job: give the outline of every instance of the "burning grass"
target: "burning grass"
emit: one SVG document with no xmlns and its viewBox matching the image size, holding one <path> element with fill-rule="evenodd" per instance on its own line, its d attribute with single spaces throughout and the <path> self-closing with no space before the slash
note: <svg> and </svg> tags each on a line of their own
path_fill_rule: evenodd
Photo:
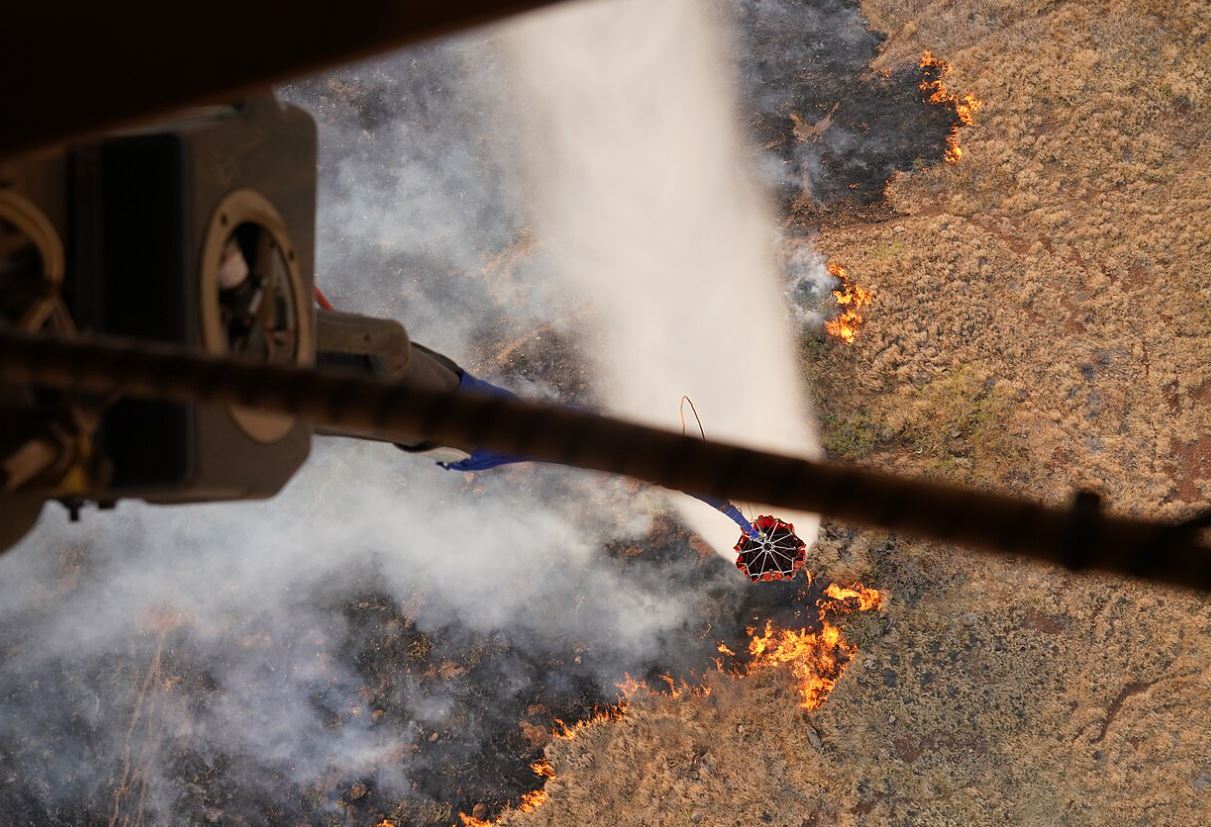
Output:
<svg viewBox="0 0 1211 827">
<path fill-rule="evenodd" d="M 786 666 L 795 680 L 800 697 L 800 708 L 813 711 L 823 704 L 857 651 L 857 646 L 847 641 L 841 628 L 829 619 L 857 611 L 879 610 L 885 599 L 884 593 L 863 586 L 859 583 L 847 588 L 831 583 L 825 590 L 826 597 L 817 601 L 820 629 L 779 629 L 768 619 L 762 631 L 750 630 L 748 671 Z"/>
<path fill-rule="evenodd" d="M 555 720 L 556 727 L 551 732 L 551 737 L 560 740 L 573 740 L 589 729 L 620 719 L 625 715 L 630 695 L 638 691 L 644 684 L 634 679 L 628 674 L 619 685 L 621 699 L 616 705 L 596 711 L 592 716 L 569 725 L 560 719 Z M 545 785 L 556 777 L 555 769 L 544 756 L 531 763 L 529 767 L 537 778 L 543 779 L 541 787 L 523 793 L 517 803 L 504 811 L 500 818 L 512 813 L 532 813 L 548 800 L 549 794 Z M 499 819 L 487 821 L 475 813 L 481 808 L 477 807 L 471 815 L 460 811 L 458 815 L 459 821 L 452 827 L 491 827 L 499 823 Z"/>
<path fill-rule="evenodd" d="M 958 123 L 953 126 L 947 138 L 945 161 L 951 164 L 958 163 L 964 153 L 960 145 L 959 127 L 971 125 L 974 121 L 974 115 L 982 105 L 981 101 L 971 94 L 958 95 L 946 87 L 945 80 L 952 70 L 949 63 L 937 57 L 927 50 L 922 55 L 918 66 L 925 74 L 919 86 L 924 101 L 929 104 L 953 107 Z"/>
<path fill-rule="evenodd" d="M 729 669 L 721 658 L 715 660 L 717 670 L 741 677 L 766 668 L 787 667 L 794 678 L 801 698 L 800 707 L 807 710 L 819 708 L 825 701 L 858 648 L 846 639 L 842 629 L 832 621 L 857 612 L 878 611 L 886 601 L 886 593 L 857 583 L 848 586 L 832 583 L 825 587 L 822 597 L 816 601 L 817 628 L 781 626 L 772 619 L 767 619 L 762 627 L 751 626 L 745 630 L 748 637 L 745 659 L 725 642 L 717 642 L 716 650 L 739 664 Z M 706 696 L 711 694 L 710 686 L 690 684 L 665 673 L 658 678 L 664 686 L 653 686 L 628 674 L 618 685 L 621 701 L 614 709 L 615 717 L 622 717 L 633 697 L 643 693 L 658 695 L 675 700 L 688 696 Z"/>
<path fill-rule="evenodd" d="M 739 679 L 765 669 L 786 669 L 793 680 L 801 709 L 809 711 L 817 709 L 824 704 L 858 650 L 834 621 L 846 615 L 882 609 L 887 593 L 856 583 L 847 586 L 834 583 L 827 586 L 814 606 L 819 628 L 784 627 L 768 618 L 761 628 L 749 627 L 747 647 L 741 655 L 725 642 L 717 642 L 716 650 L 735 665 L 725 666 L 723 658 L 714 660 L 717 671 Z M 658 676 L 651 682 L 627 674 L 617 683 L 618 699 L 616 704 L 597 711 L 590 717 L 572 724 L 556 719 L 552 738 L 565 741 L 575 740 L 591 729 L 627 718 L 633 705 L 643 700 L 675 701 L 712 695 L 711 687 L 705 683 L 691 683 L 666 673 Z M 531 764 L 531 771 L 544 782 L 541 788 L 523 794 L 519 802 L 501 814 L 534 812 L 548 800 L 547 783 L 556 777 L 555 769 L 545 757 Z M 460 812 L 457 827 L 491 827 L 499 822 Z"/>
<path fill-rule="evenodd" d="M 839 309 L 838 315 L 825 322 L 825 330 L 827 334 L 839 339 L 847 344 L 852 344 L 865 321 L 861 310 L 872 301 L 873 295 L 869 290 L 851 281 L 846 268 L 830 261 L 827 265 L 828 272 L 841 283 L 831 292 Z"/>
<path fill-rule="evenodd" d="M 524 794 L 517 805 L 511 809 L 512 812 L 529 813 L 538 809 L 548 799 L 548 794 L 544 787 Z M 483 820 L 473 815 L 459 812 L 460 823 L 454 827 L 489 827 L 499 822 Z M 540 762 L 548 773 L 538 773 L 538 763 L 532 766 L 536 773 L 548 779 L 553 778 L 555 774 L 545 762 Z"/>
</svg>

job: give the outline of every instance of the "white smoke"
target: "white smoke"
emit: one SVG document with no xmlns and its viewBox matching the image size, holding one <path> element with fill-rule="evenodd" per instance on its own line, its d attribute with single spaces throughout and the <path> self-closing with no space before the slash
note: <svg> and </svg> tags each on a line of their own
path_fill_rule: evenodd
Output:
<svg viewBox="0 0 1211 827">
<path fill-rule="evenodd" d="M 503 469 L 470 481 L 382 445 L 320 440 L 304 470 L 273 501 L 164 509 L 128 502 L 74 526 L 52 505 L 34 533 L 0 560 L 0 648 L 6 660 L 0 700 L 0 764 L 12 774 L 0 811 L 16 824 L 55 810 L 74 818 L 142 808 L 159 823 L 183 822 L 211 787 L 186 781 L 182 755 L 216 777 L 243 797 L 215 808 L 233 820 L 299 798 L 279 780 L 310 789 L 337 773 L 366 771 L 388 795 L 411 796 L 416 766 L 404 757 L 427 730 L 475 730 L 442 682 L 399 683 L 387 705 L 406 710 L 407 726 L 390 728 L 352 714 L 368 684 L 346 655 L 359 641 L 347 605 L 369 591 L 387 596 L 437 642 L 475 632 L 509 639 L 475 714 L 511 716 L 528 683 L 565 680 L 533 665 L 577 642 L 601 687 L 668 654 L 708 593 L 720 603 L 748 588 L 733 570 L 679 581 L 660 563 L 612 560 L 601 552 L 609 541 L 643 536 L 660 500 L 613 480 L 560 468 Z M 419 340 L 463 359 L 496 330 L 508 338 L 539 323 L 569 324 L 588 300 L 595 311 L 603 397 L 615 411 L 674 428 L 681 394 L 692 396 L 709 436 L 814 456 L 814 430 L 798 373 L 769 210 L 751 182 L 715 21 L 693 0 L 629 1 L 573 7 L 527 21 L 502 33 L 515 83 L 503 106 L 507 78 L 494 47 L 468 37 L 334 74 L 329 84 L 289 92 L 314 110 L 322 128 L 318 279 L 343 309 L 398 317 Z M 504 306 L 484 283 L 482 265 L 526 229 L 522 208 L 531 192 L 545 255 L 522 265 Z M 695 528 L 722 549 L 736 540 L 731 522 L 697 501 L 682 497 L 677 506 Z M 510 124 L 525 119 L 529 164 L 515 164 Z M 145 787 L 129 800 L 118 795 L 132 757 Z M 814 518 L 795 519 L 804 540 L 815 537 Z M 518 184 L 516 168 L 533 175 L 528 191 Z"/>
<path fill-rule="evenodd" d="M 180 755 L 194 756 L 204 767 L 231 766 L 217 782 L 243 795 L 230 815 L 245 818 L 260 802 L 302 799 L 275 779 L 305 786 L 347 771 L 372 773 L 382 796 L 424 795 L 410 791 L 415 763 L 400 757 L 424 730 L 468 730 L 466 740 L 493 737 L 467 721 L 467 697 L 481 697 L 480 716 L 499 715 L 516 732 L 517 700 L 566 678 L 536 666 L 577 645 L 592 653 L 569 680 L 594 681 L 607 698 L 623 671 L 644 672 L 670 648 L 667 636 L 682 634 L 704 589 L 719 597 L 742 591 L 740 578 L 703 574 L 693 584 L 671 580 L 657 567 L 623 566 L 602 552 L 612 540 L 642 538 L 659 503 L 621 482 L 560 467 L 501 469 L 471 481 L 381 444 L 318 440 L 305 467 L 272 501 L 163 508 L 123 501 L 115 512 L 86 511 L 78 526 L 50 505 L 34 533 L 0 559 L 0 766 L 13 775 L 0 791 L 0 814 L 13 823 L 49 812 L 127 814 L 144 807 L 157 823 L 176 823 L 187 802 L 206 792 L 182 781 Z M 511 185 L 496 160 L 509 146 L 485 148 L 485 136 L 502 131 L 486 114 L 484 97 L 494 89 L 491 57 L 497 52 L 481 40 L 464 39 L 340 73 L 335 78 L 382 99 L 382 122 L 359 123 L 366 106 L 294 89 L 290 94 L 315 107 L 322 142 L 317 278 L 343 309 L 396 317 L 419 339 L 463 360 L 500 329 L 508 336 L 552 319 L 568 317 L 580 307 L 530 263 L 506 307 L 495 300 L 481 269 L 523 229 Z M 440 642 L 466 640 L 471 635 L 500 636 L 505 650 L 493 656 L 500 678 L 455 699 L 456 679 L 396 689 L 389 707 L 406 710 L 407 728 L 372 726 L 363 707 L 367 682 L 349 663 L 351 629 L 346 607 L 368 592 L 405 607 L 417 630 Z M 132 753 L 143 788 L 121 797 Z M 425 743 L 420 760 L 442 749 Z"/>
<path fill-rule="evenodd" d="M 820 330 L 825 320 L 823 297 L 830 296 L 830 291 L 839 285 L 839 280 L 828 272 L 826 259 L 804 239 L 792 239 L 787 242 L 784 256 L 785 276 L 785 299 L 794 319 L 801 328 L 807 330 Z"/>
<path fill-rule="evenodd" d="M 741 590 L 731 577 L 688 585 L 657 569 L 621 568 L 601 551 L 612 537 L 643 537 L 652 508 L 613 481 L 556 468 L 525 467 L 484 476 L 471 485 L 462 478 L 382 445 L 322 441 L 304 470 L 273 501 L 162 508 L 127 502 L 103 516 L 87 511 L 81 524 L 71 526 L 58 506 L 49 507 L 36 531 L 0 562 L 0 640 L 6 658 L 0 703 L 0 741 L 23 772 L 40 777 L 40 800 L 71 812 L 95 811 L 97 790 L 105 808 L 132 744 L 147 789 L 145 810 L 171 822 L 188 790 L 174 774 L 182 749 L 210 766 L 238 755 L 240 776 L 221 783 L 290 802 L 290 790 L 270 787 L 278 773 L 303 786 L 340 773 L 370 776 L 383 795 L 408 796 L 412 768 L 399 753 L 429 731 L 469 726 L 461 686 L 432 682 L 403 686 L 409 728 L 373 726 L 365 709 L 368 679 L 349 666 L 352 631 L 345 608 L 365 593 L 387 595 L 415 619 L 416 628 L 438 642 L 504 635 L 512 654 L 495 655 L 502 680 L 479 689 L 484 715 L 520 716 L 515 699 L 554 677 L 529 667 L 578 641 L 593 654 L 579 674 L 594 677 L 606 698 L 624 671 L 643 671 L 662 658 L 668 634 L 678 635 L 702 589 Z M 153 670 L 166 634 L 173 665 Z M 122 799 L 122 813 L 136 813 L 135 801 Z M 491 736 L 470 731 L 466 740 Z"/>
<path fill-rule="evenodd" d="M 537 227 L 559 271 L 590 299 L 596 312 L 603 397 L 614 412 L 663 427 L 677 426 L 680 396 L 691 396 L 709 437 L 810 457 L 820 455 L 816 430 L 795 355 L 796 336 L 788 316 L 784 279 L 777 261 L 779 239 L 767 200 L 754 184 L 754 174 L 739 126 L 734 80 L 725 59 L 727 43 L 711 4 L 690 0 L 608 0 L 565 7 L 515 24 L 503 36 L 518 77 L 514 105 L 527 120 L 527 158 Z M 701 502 L 676 494 L 677 511 L 724 556 L 736 540 L 734 526 Z M 817 516 L 782 512 L 809 544 L 817 536 Z"/>
</svg>

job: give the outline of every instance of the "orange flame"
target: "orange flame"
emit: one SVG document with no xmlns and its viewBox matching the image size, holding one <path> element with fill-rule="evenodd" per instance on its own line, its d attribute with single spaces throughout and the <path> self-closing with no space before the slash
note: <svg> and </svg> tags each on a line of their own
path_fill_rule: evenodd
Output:
<svg viewBox="0 0 1211 827">
<path fill-rule="evenodd" d="M 625 700 L 616 705 L 597 711 L 592 717 L 576 722 L 570 726 L 560 719 L 555 719 L 557 729 L 552 733 L 554 738 L 561 740 L 573 740 L 586 730 L 602 724 L 620 720 L 625 716 L 629 705 Z"/>
<path fill-rule="evenodd" d="M 846 640 L 841 629 L 828 621 L 829 615 L 881 609 L 885 599 L 885 594 L 856 582 L 850 586 L 830 584 L 817 604 L 821 627 L 819 631 L 778 629 L 768 620 L 761 634 L 752 628 L 748 629 L 749 672 L 770 667 L 788 667 L 796 682 L 801 699 L 800 708 L 812 710 L 820 707 L 845 671 L 858 648 Z M 553 737 L 560 740 L 573 740 L 588 729 L 624 718 L 635 695 L 643 691 L 676 700 L 686 695 L 710 695 L 710 687 L 692 686 L 667 674 L 659 676 L 668 689 L 653 689 L 645 682 L 626 673 L 618 685 L 620 700 L 616 705 L 598 710 L 593 716 L 570 725 L 557 718 Z M 555 768 L 544 758 L 531 764 L 531 771 L 544 781 L 544 787 L 524 794 L 511 811 L 525 813 L 533 812 L 549 800 L 545 783 L 556 777 Z M 498 822 L 484 820 L 459 812 L 460 827 L 496 827 Z M 735 652 L 723 642 L 718 642 L 717 651 L 728 656 L 735 656 Z M 722 671 L 722 662 L 717 660 L 716 664 Z M 390 827 L 388 822 L 376 827 Z"/>
<path fill-rule="evenodd" d="M 825 588 L 825 595 L 833 600 L 842 602 L 853 599 L 857 600 L 857 611 L 864 611 L 876 610 L 881 608 L 885 595 L 877 590 L 864 587 L 861 583 L 857 583 L 850 587 L 844 587 L 833 583 Z M 832 605 L 826 605 L 822 600 L 821 607 L 830 609 L 839 608 Z"/>
<path fill-rule="evenodd" d="M 923 53 L 919 65 L 921 69 L 932 70 L 937 74 L 932 79 L 928 77 L 922 80 L 919 87 L 925 102 L 935 105 L 952 105 L 960 123 L 952 128 L 947 138 L 946 163 L 958 163 L 964 153 L 960 145 L 959 126 L 971 125 L 974 121 L 974 115 L 983 103 L 972 94 L 957 95 L 946 88 L 945 81 L 951 70 L 949 63 L 935 56 L 928 50 Z"/>
<path fill-rule="evenodd" d="M 810 711 L 822 705 L 844 670 L 845 664 L 857 649 L 844 641 L 840 628 L 826 623 L 819 633 L 805 630 L 774 629 L 772 621 L 767 621 L 764 633 L 753 636 L 749 644 L 749 651 L 753 658 L 749 665 L 750 670 L 787 665 L 796 681 L 801 698 L 800 706 Z"/>
<path fill-rule="evenodd" d="M 761 634 L 750 628 L 749 652 L 752 658 L 748 666 L 749 671 L 782 666 L 788 667 L 795 681 L 801 700 L 799 706 L 806 710 L 814 710 L 822 705 L 843 674 L 858 648 L 846 640 L 841 629 L 828 621 L 829 613 L 848 613 L 854 611 L 868 611 L 880 608 L 885 600 L 882 593 L 857 584 L 847 588 L 833 584 L 824 590 L 828 600 L 819 600 L 818 605 L 821 627 L 819 631 L 778 629 L 769 620 Z"/>
<path fill-rule="evenodd" d="M 624 673 L 624 679 L 617 683 L 620 699 L 617 705 L 607 712 L 610 720 L 620 718 L 626 711 L 632 698 L 640 692 L 659 695 L 676 700 L 688 695 L 706 696 L 711 694 L 710 686 L 693 686 L 683 679 L 679 680 L 667 673 L 660 675 L 659 679 L 667 688 L 653 688 L 645 681 L 634 678 L 628 673 Z M 735 654 L 722 643 L 718 643 L 719 650 L 733 656 Z M 557 721 L 565 734 L 572 731 L 561 721 Z M 558 733 L 555 737 L 562 737 Z M 593 723 L 594 719 L 587 723 Z"/>
<path fill-rule="evenodd" d="M 623 701 L 629 700 L 633 696 L 641 689 L 646 688 L 646 683 L 633 677 L 627 671 L 624 675 L 624 679 L 616 684 Z"/>
<path fill-rule="evenodd" d="M 840 339 L 847 344 L 852 344 L 865 320 L 860 310 L 872 300 L 872 293 L 864 287 L 851 282 L 846 269 L 830 261 L 827 265 L 828 272 L 840 282 L 839 288 L 831 292 L 841 311 L 836 317 L 825 322 L 825 333 Z"/>
<path fill-rule="evenodd" d="M 527 813 L 535 811 L 548 800 L 548 793 L 545 787 L 522 794 L 520 801 L 511 809 L 516 812 Z M 544 784 L 555 777 L 555 771 L 551 764 L 544 758 L 531 763 L 531 769 L 535 775 L 546 780 Z M 461 823 L 460 827 L 495 827 L 497 822 L 484 820 L 460 811 L 459 818 Z"/>
<path fill-rule="evenodd" d="M 515 809 L 519 812 L 526 813 L 532 812 L 537 809 L 548 799 L 548 792 L 544 788 L 525 793 Z"/>
</svg>

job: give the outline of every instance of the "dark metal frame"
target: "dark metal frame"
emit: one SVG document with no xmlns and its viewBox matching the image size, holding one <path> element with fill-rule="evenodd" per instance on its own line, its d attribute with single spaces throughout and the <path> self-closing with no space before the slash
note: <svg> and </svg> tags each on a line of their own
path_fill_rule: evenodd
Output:
<svg viewBox="0 0 1211 827">
<path fill-rule="evenodd" d="M 193 105 L 231 101 L 287 79 L 550 4 L 558 0 L 348 0 L 335 3 L 312 0 L 126 0 L 20 0 L 6 5 L 0 17 L 5 33 L 4 49 L 0 49 L 0 76 L 4 81 L 3 116 L 0 120 L 0 158 L 131 125 Z"/>
</svg>

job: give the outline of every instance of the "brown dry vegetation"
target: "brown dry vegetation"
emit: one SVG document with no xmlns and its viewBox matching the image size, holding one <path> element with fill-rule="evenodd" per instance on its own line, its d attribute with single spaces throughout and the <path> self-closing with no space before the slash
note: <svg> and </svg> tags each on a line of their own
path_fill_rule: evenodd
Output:
<svg viewBox="0 0 1211 827">
<path fill-rule="evenodd" d="M 1078 486 L 1100 490 L 1115 509 L 1175 517 L 1211 501 L 1211 11 L 1205 1 L 864 0 L 871 24 L 892 34 L 879 65 L 902 65 L 929 48 L 955 66 L 948 84 L 985 102 L 973 126 L 962 131 L 963 161 L 902 176 L 889 187 L 890 217 L 824 229 L 817 246 L 877 294 L 855 346 L 810 342 L 806 354 L 832 453 L 874 466 L 1062 501 Z M 1079 577 L 1029 564 L 827 526 L 814 563 L 825 575 L 857 574 L 893 595 L 884 617 L 855 617 L 847 631 L 862 652 L 823 708 L 804 718 L 787 683 L 772 672 L 741 681 L 718 676 L 712 696 L 660 700 L 547 749 L 557 774 L 539 811 L 505 820 L 515 824 L 786 825 L 860 824 L 1195 825 L 1211 821 L 1211 603 L 1208 598 L 1101 577 Z"/>
</svg>

